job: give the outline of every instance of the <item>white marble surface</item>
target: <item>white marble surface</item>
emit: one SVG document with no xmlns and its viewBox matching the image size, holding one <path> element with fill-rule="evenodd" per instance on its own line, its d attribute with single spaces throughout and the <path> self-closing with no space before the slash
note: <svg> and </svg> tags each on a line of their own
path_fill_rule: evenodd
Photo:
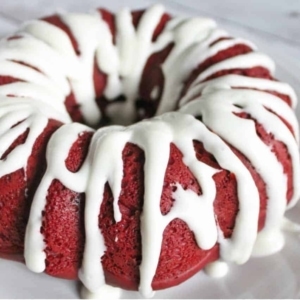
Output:
<svg viewBox="0 0 300 300">
<path fill-rule="evenodd" d="M 300 97 L 300 0 L 253 0 L 249 1 L 235 0 L 161 0 L 167 7 L 170 12 L 177 14 L 207 16 L 215 18 L 222 27 L 237 36 L 247 38 L 256 43 L 260 50 L 269 54 L 277 62 L 277 77 L 291 84 Z M 253 259 L 243 267 L 233 266 L 230 274 L 227 278 L 219 280 L 207 278 L 204 274 L 200 273 L 183 285 L 165 292 L 158 293 L 157 297 L 166 298 L 300 298 L 300 261 L 299 257 L 300 241 L 299 236 L 288 236 L 287 245 L 282 253 L 270 257 L 266 259 Z M 17 29 L 23 21 L 58 12 L 69 11 L 88 12 L 97 7 L 103 6 L 113 10 L 117 10 L 125 6 L 133 8 L 141 8 L 150 5 L 158 1 L 146 0 L 49 0 L 0 0 L 0 37 L 8 34 Z M 0 260 L 0 298 L 73 298 L 78 297 L 76 283 L 30 273 L 20 264 Z M 123 298 L 139 298 L 138 294 L 132 293 L 124 293 Z M 300 211 L 299 204 L 293 213 L 295 219 L 299 219 Z M 298 106 L 297 114 L 300 118 L 300 107 Z"/>
</svg>

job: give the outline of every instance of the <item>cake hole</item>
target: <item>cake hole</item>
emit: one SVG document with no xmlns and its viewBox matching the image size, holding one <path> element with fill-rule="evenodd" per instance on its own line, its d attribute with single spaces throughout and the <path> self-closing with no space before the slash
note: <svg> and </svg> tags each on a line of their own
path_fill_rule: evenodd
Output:
<svg viewBox="0 0 300 300">
<path fill-rule="evenodd" d="M 203 118 L 202 115 L 198 115 L 197 117 L 196 115 L 196 119 L 200 121 L 201 122 L 203 122 Z"/>
</svg>

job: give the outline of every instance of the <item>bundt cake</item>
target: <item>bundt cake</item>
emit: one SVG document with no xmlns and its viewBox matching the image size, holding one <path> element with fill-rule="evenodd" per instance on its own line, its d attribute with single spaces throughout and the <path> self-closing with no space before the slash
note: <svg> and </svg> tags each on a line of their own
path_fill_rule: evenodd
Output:
<svg viewBox="0 0 300 300">
<path fill-rule="evenodd" d="M 210 19 L 171 17 L 160 4 L 147 9 L 131 12 L 125 9 L 116 14 L 100 8 L 93 14 L 62 14 L 28 22 L 16 33 L 2 40 L 0 44 L 0 239 L 0 257 L 24 261 L 30 270 L 68 279 L 80 279 L 84 285 L 83 296 L 88 297 L 97 292 L 104 300 L 109 295 L 117 296 L 120 288 L 140 291 L 144 297 L 151 297 L 154 291 L 180 284 L 204 267 L 212 276 L 221 276 L 227 272 L 226 262 L 245 263 L 251 255 L 267 255 L 280 250 L 284 244 L 281 226 L 286 208 L 292 207 L 299 198 L 298 124 L 293 111 L 297 100 L 292 87 L 274 79 L 274 63 L 269 57 L 257 51 L 252 43 L 231 36 Z"/>
</svg>

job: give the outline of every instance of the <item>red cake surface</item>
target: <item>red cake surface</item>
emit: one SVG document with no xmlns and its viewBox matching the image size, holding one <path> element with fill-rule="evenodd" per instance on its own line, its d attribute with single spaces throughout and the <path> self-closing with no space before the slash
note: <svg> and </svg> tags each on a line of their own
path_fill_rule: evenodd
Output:
<svg viewBox="0 0 300 300">
<path fill-rule="evenodd" d="M 61 123 L 50 119 L 47 127 L 35 142 L 31 156 L 29 157 L 25 176 L 23 168 L 1 178 L 0 179 L 0 186 L 1 190 L 0 197 L 0 213 L 1 217 L 0 228 L 0 253 L 6 255 L 10 254 L 18 256 L 23 254 L 24 248 L 24 241 L 25 231 L 29 215 L 32 199 L 35 191 L 38 186 L 46 168 L 46 160 L 45 155 L 47 143 L 52 134 L 61 126 Z M 1 159 L 4 159 L 17 145 L 24 143 L 28 135 L 29 129 L 16 139 L 16 140 L 2 156 Z"/>
<path fill-rule="evenodd" d="M 106 185 L 103 201 L 99 215 L 99 227 L 104 237 L 107 249 L 102 259 L 107 283 L 127 289 L 137 289 L 139 282 L 139 265 L 141 261 L 141 251 L 140 216 L 142 212 L 144 188 L 143 177 L 144 152 L 133 144 L 127 144 L 123 151 L 124 173 L 121 196 L 118 203 L 122 214 L 122 220 L 115 224 L 113 212 L 113 198 L 109 185 Z M 84 239 L 83 224 L 84 195 L 75 193 L 69 190 L 57 181 L 54 181 L 49 190 L 47 205 L 44 216 L 43 231 L 47 247 L 46 272 L 51 275 L 66 278 L 77 278 L 77 273 L 81 263 Z M 152 285 L 153 289 L 162 289 L 176 285 L 186 280 L 200 270 L 208 263 L 218 259 L 218 245 L 206 252 L 197 246 L 193 233 L 183 221 L 176 219 L 169 224 L 165 230 L 159 263 Z M 214 157 L 205 150 L 202 143 L 195 141 L 195 151 L 199 160 L 221 171 L 214 176 L 217 188 L 217 194 L 214 204 L 214 208 L 217 221 L 227 239 L 231 236 L 238 210 L 237 188 L 234 174 L 220 168 Z M 164 185 L 161 201 L 161 211 L 164 216 L 169 212 L 173 203 L 172 192 L 176 190 L 175 183 L 180 183 L 184 189 L 189 189 L 201 195 L 201 188 L 190 171 L 182 162 L 182 153 L 171 143 L 170 150 L 170 158 L 165 176 Z M 292 176 L 291 166 L 284 146 L 265 133 L 262 127 L 258 124 L 257 129 L 264 142 L 272 146 L 289 179 L 289 188 L 287 199 L 290 199 L 293 189 L 291 184 Z M 89 134 L 85 134 L 79 138 L 70 151 L 66 164 L 69 170 L 76 171 L 81 164 L 89 144 Z M 266 211 L 267 199 L 264 182 L 246 158 L 239 151 L 232 149 L 243 162 L 251 173 L 259 189 L 261 202 L 260 206 L 259 229 L 263 227 Z"/>
</svg>

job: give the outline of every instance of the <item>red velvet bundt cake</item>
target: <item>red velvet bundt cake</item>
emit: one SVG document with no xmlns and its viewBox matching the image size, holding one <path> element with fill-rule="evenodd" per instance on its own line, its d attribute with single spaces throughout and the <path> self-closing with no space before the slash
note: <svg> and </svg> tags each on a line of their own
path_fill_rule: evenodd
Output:
<svg viewBox="0 0 300 300">
<path fill-rule="evenodd" d="M 108 293 L 117 293 L 118 289 L 109 286 L 139 291 L 149 298 L 155 290 L 167 288 L 181 283 L 205 267 L 216 277 L 226 272 L 225 262 L 245 263 L 251 254 L 266 255 L 280 250 L 284 243 L 281 226 L 285 210 L 295 204 L 299 196 L 298 126 L 293 110 L 297 100 L 292 87 L 274 79 L 274 63 L 247 41 L 231 37 L 210 19 L 196 18 L 171 18 L 159 4 L 146 10 L 131 12 L 126 9 L 116 14 L 100 9 L 92 15 L 84 14 L 57 15 L 26 23 L 17 33 L 0 42 L 0 147 L 1 151 L 0 186 L 0 255 L 5 258 L 24 260 L 30 270 L 68 279 L 79 278 L 85 286 L 84 297 L 96 292 L 105 299 Z"/>
</svg>

